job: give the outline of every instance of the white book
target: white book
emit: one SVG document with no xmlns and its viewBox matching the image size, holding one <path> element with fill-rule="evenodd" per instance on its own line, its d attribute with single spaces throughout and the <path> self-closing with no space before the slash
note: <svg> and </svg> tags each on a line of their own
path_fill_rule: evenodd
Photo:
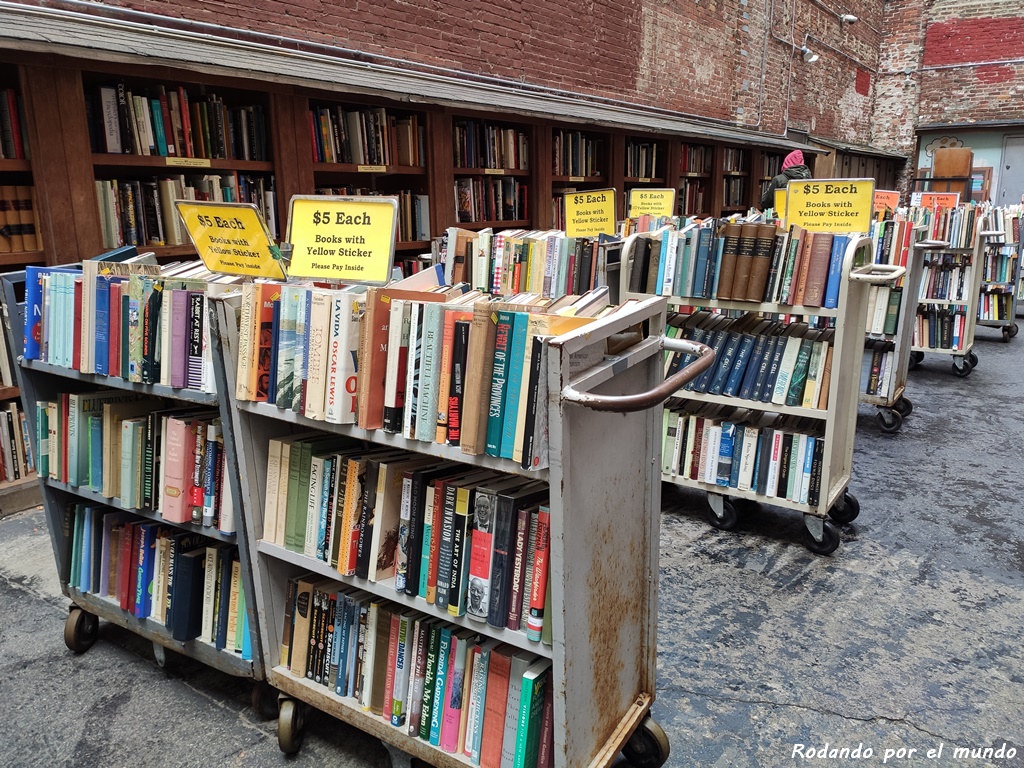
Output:
<svg viewBox="0 0 1024 768">
<path fill-rule="evenodd" d="M 440 365 L 444 312 L 443 305 L 435 302 L 429 302 L 424 305 L 422 320 L 423 325 L 419 396 L 417 408 L 416 429 L 416 440 L 433 442 L 436 432 L 437 394 L 438 376 Z"/>
<path fill-rule="evenodd" d="M 400 299 L 393 299 L 390 304 L 389 315 L 387 358 L 384 399 L 384 409 L 383 424 L 386 431 L 399 433 L 402 415 L 400 410 L 402 406 L 398 404 L 399 381 L 403 331 L 408 334 L 406 322 L 408 301 Z"/>
<path fill-rule="evenodd" d="M 406 368 L 405 399 L 401 434 L 410 439 L 415 439 L 416 419 L 419 396 L 419 380 L 422 351 L 422 326 L 423 304 L 418 302 L 411 302 L 409 317 L 409 335 Z"/>
<path fill-rule="evenodd" d="M 306 515 L 306 526 L 303 552 L 306 556 L 316 558 L 322 485 L 325 468 L 325 460 L 323 456 L 313 455 L 311 459 Z"/>
<path fill-rule="evenodd" d="M 771 400 L 772 404 L 781 405 L 785 404 L 791 378 L 795 368 L 801 343 L 801 338 L 794 336 L 788 336 L 786 340 L 784 351 L 778 372 L 775 386 Z"/>
<path fill-rule="evenodd" d="M 306 350 L 307 384 L 306 400 L 304 410 L 305 417 L 316 420 L 325 420 L 326 414 L 325 407 L 328 384 L 328 358 L 331 351 L 330 343 L 333 305 L 333 297 L 329 291 L 313 290 L 311 297 L 311 304 L 309 326 L 306 330 L 307 338 Z"/>
<path fill-rule="evenodd" d="M 709 428 L 705 427 L 708 432 L 707 448 L 705 453 L 706 457 L 704 463 L 704 474 L 701 481 L 716 486 L 718 459 L 720 447 L 722 429 L 721 424 L 715 424 Z"/>
<path fill-rule="evenodd" d="M 471 287 L 482 291 L 489 292 L 490 288 L 489 282 L 490 272 L 491 245 L 493 233 L 492 228 L 486 228 L 479 231 L 477 239 L 474 258 L 471 268 Z"/>
<path fill-rule="evenodd" d="M 500 768 L 514 768 L 515 749 L 519 718 L 523 676 L 529 668 L 536 657 L 527 652 L 519 651 L 512 657 L 505 714 L 505 724 L 502 744 Z"/>
<path fill-rule="evenodd" d="M 883 333 L 885 321 L 885 317 L 888 310 L 890 287 L 886 285 L 877 286 L 876 300 L 872 322 L 872 333 Z"/>
<path fill-rule="evenodd" d="M 252 352 L 255 339 L 254 334 L 255 330 L 254 317 L 259 316 L 254 306 L 257 294 L 256 285 L 250 282 L 243 285 L 241 291 L 240 319 L 239 323 L 237 349 L 237 369 L 235 393 L 235 399 L 246 401 L 254 399 L 255 395 L 250 386 L 252 368 L 254 361 Z"/>
<path fill-rule="evenodd" d="M 662 236 L 666 238 L 665 262 L 663 271 L 664 277 L 662 283 L 660 294 L 664 296 L 673 296 L 675 289 L 675 275 L 678 247 L 678 232 L 674 230 L 669 230 Z"/>
<path fill-rule="evenodd" d="M 787 487 L 787 498 L 792 501 L 799 501 L 802 482 L 802 476 L 808 437 L 806 434 L 794 435 L 795 444 L 796 460 L 795 465 L 791 464 L 795 469 L 795 473 L 792 473 L 792 493 L 788 493 Z"/>
<path fill-rule="evenodd" d="M 868 333 L 873 333 L 875 309 L 878 299 L 878 293 L 880 286 L 869 286 L 866 315 L 865 320 L 865 331 Z"/>
<path fill-rule="evenodd" d="M 678 414 L 676 420 L 676 430 L 674 447 L 670 470 L 671 474 L 674 476 L 679 475 L 680 461 L 681 454 L 685 443 L 685 436 L 688 419 L 686 414 Z"/>
<path fill-rule="evenodd" d="M 483 720 L 485 708 L 487 683 L 491 654 L 498 643 L 497 639 L 490 639 L 479 645 L 479 653 L 475 653 L 471 681 L 469 707 L 464 754 L 471 759 L 474 765 L 479 765 L 483 728 Z"/>
<path fill-rule="evenodd" d="M 804 464 L 800 468 L 801 478 L 800 489 L 797 501 L 804 504 L 808 503 L 810 479 L 813 468 L 813 454 L 818 440 L 824 438 L 807 436 Z"/>
<path fill-rule="evenodd" d="M 267 472 L 264 501 L 264 513 L 262 534 L 260 538 L 269 541 L 275 540 L 272 534 L 277 529 L 277 500 L 280 487 L 281 469 L 282 443 L 277 439 L 271 439 L 268 444 Z"/>
<path fill-rule="evenodd" d="M 216 579 L 219 568 L 217 558 L 219 547 L 215 545 L 206 547 L 206 554 L 204 574 L 203 605 L 200 640 L 209 643 L 214 643 L 213 630 L 215 621 L 216 589 Z"/>
<path fill-rule="evenodd" d="M 165 584 L 164 569 L 165 552 L 169 541 L 165 536 L 159 536 L 155 542 L 155 550 L 153 560 L 153 574 L 151 604 L 151 610 L 149 618 L 163 624 L 165 620 L 164 609 L 166 594 L 162 584 Z"/>
<path fill-rule="evenodd" d="M 121 140 L 116 88 L 108 86 L 101 86 L 99 90 L 101 114 L 104 131 L 105 146 L 108 153 L 121 154 L 123 150 Z"/>
<path fill-rule="evenodd" d="M 766 490 L 765 496 L 770 497 L 776 497 L 779 471 L 779 463 L 781 455 L 781 445 L 784 433 L 780 430 L 773 430 L 771 437 L 771 446 L 770 457 L 767 475 Z"/>
<path fill-rule="evenodd" d="M 752 487 L 754 466 L 756 462 L 757 448 L 758 428 L 746 425 L 744 432 L 740 462 L 740 469 L 737 486 L 739 491 L 750 491 Z"/>
</svg>

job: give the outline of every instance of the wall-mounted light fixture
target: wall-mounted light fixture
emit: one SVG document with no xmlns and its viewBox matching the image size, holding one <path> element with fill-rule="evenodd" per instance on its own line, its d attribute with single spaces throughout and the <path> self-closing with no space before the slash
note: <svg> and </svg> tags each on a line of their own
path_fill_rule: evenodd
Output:
<svg viewBox="0 0 1024 768">
<path fill-rule="evenodd" d="M 802 55 L 803 61 L 806 63 L 814 63 L 818 61 L 820 57 L 817 53 L 815 53 L 805 44 L 799 49 Z"/>
<path fill-rule="evenodd" d="M 853 14 L 846 13 L 839 16 L 839 18 L 841 25 L 848 24 L 852 24 L 858 21 L 858 17 Z"/>
</svg>

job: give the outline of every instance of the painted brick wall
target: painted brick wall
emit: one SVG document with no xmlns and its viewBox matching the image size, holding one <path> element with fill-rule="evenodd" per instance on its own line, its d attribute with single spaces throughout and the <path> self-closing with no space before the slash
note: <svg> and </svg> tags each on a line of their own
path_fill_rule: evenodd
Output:
<svg viewBox="0 0 1024 768">
<path fill-rule="evenodd" d="M 793 127 L 831 138 L 860 142 L 868 140 L 870 106 L 875 94 L 883 10 L 879 0 L 843 0 L 842 6 L 813 0 L 512 0 L 484 3 L 475 0 L 116 0 L 92 6 L 99 13 L 121 8 L 291 37 L 463 71 L 470 71 L 564 90 L 632 102 L 727 121 L 778 134 Z M 810 47 L 822 57 L 815 65 L 805 64 L 795 52 L 808 34 Z M 860 22 L 843 26 L 836 15 L 839 11 L 858 15 Z M 62 0 L 25 0 L 30 4 L 62 7 Z M 81 10 L 84 4 L 63 6 Z"/>
</svg>

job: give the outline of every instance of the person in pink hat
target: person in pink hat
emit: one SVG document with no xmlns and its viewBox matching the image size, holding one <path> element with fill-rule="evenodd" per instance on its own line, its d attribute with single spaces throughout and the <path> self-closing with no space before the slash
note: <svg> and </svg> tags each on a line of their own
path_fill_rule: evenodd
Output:
<svg viewBox="0 0 1024 768">
<path fill-rule="evenodd" d="M 812 178 L 810 170 L 804 163 L 803 153 L 799 150 L 794 150 L 785 157 L 782 164 L 782 172 L 771 179 L 764 194 L 761 198 L 759 208 L 763 210 L 774 206 L 774 193 L 776 189 L 785 188 L 789 181 L 795 179 L 808 179 Z"/>
</svg>

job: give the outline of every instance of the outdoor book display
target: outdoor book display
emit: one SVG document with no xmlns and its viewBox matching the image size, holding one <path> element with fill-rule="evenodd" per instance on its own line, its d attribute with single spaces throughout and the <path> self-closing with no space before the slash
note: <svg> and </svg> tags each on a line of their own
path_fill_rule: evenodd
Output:
<svg viewBox="0 0 1024 768">
<path fill-rule="evenodd" d="M 54 268 L 33 267 L 3 276 L 5 330 L 10 348 L 18 350 L 16 370 L 36 457 L 40 486 L 62 590 L 72 602 L 64 633 L 65 644 L 76 653 L 85 651 L 97 640 L 100 618 L 151 640 L 158 664 L 165 664 L 165 649 L 172 649 L 232 675 L 259 679 L 263 672 L 246 538 L 223 469 L 235 463 L 222 440 L 228 400 L 217 395 L 212 372 L 221 362 L 207 353 L 205 311 L 208 298 L 220 287 L 199 262 L 161 267 L 131 247 L 103 255 L 105 260 Z M 167 329 L 162 360 L 154 345 L 160 325 Z M 89 311 L 81 310 L 87 294 Z"/>
<path fill-rule="evenodd" d="M 1020 277 L 1020 259 L 1019 254 L 1020 242 L 1021 205 L 992 208 L 986 221 L 986 229 L 994 233 L 985 244 L 982 258 L 981 291 L 978 304 L 978 325 L 999 328 L 1005 343 L 1016 336 L 1019 329 L 1016 319 L 1018 299 L 1017 288 Z"/>
<path fill-rule="evenodd" d="M 710 522 L 727 531 L 739 522 L 732 499 L 760 501 L 802 512 L 806 526 L 804 544 L 815 553 L 829 554 L 838 547 L 839 535 L 827 516 L 840 523 L 854 520 L 860 505 L 849 491 L 869 287 L 892 284 L 906 273 L 903 266 L 873 262 L 867 218 L 862 233 L 809 230 L 795 223 L 788 230 L 757 222 L 725 224 L 718 238 L 717 222 L 630 236 L 623 245 L 620 294 L 624 300 L 659 292 L 681 311 L 670 322 L 668 333 L 712 346 L 717 356 L 714 366 L 680 390 L 666 408 L 663 425 L 662 480 L 707 491 Z M 668 374 L 689 361 L 684 354 L 672 354 L 663 361 Z"/>
<path fill-rule="evenodd" d="M 351 383 L 335 366 L 335 351 L 351 352 L 352 337 L 333 333 L 327 346 L 298 341 L 291 368 L 271 376 L 271 393 L 245 390 L 249 358 L 260 360 L 260 350 L 250 349 L 251 295 L 216 300 L 217 337 L 228 363 L 218 387 L 237 394 L 225 443 L 238 447 L 238 493 L 252 551 L 267 681 L 282 693 L 278 735 L 282 750 L 293 753 L 302 745 L 302 703 L 310 704 L 440 768 L 469 765 L 607 766 L 621 750 L 638 765 L 662 765 L 669 754 L 664 734 L 647 716 L 654 695 L 658 530 L 660 478 L 650 459 L 658 447 L 657 404 L 710 362 L 708 348 L 683 343 L 699 360 L 668 383 L 662 380 L 664 300 L 654 298 L 587 318 L 552 318 L 533 308 L 480 296 L 467 305 L 421 276 L 369 291 L 309 289 L 311 339 L 321 334 L 315 314 L 325 295 L 339 303 L 327 313 L 344 325 L 361 312 L 363 366 Z M 501 324 L 508 313 L 548 324 L 533 344 L 539 362 L 526 371 L 505 349 Z M 448 316 L 454 323 L 448 370 L 432 362 L 428 336 Z M 520 389 L 536 440 L 511 443 Z M 608 601 L 637 607 L 606 628 L 589 620 Z M 391 324 L 380 364 L 372 361 L 376 332 Z M 258 282 L 254 290 L 279 291 L 283 318 L 290 286 Z M 597 649 L 616 661 L 612 667 L 570 663 L 593 656 Z M 490 431 L 487 419 L 505 411 L 512 431 Z M 462 381 L 462 359 L 467 372 L 487 367 L 486 384 Z M 596 576 L 586 581 L 568 578 L 569 563 Z M 615 476 L 594 475 L 592 467 L 615 465 Z M 506 361 L 511 379 L 491 389 Z M 433 387 L 447 387 L 451 396 L 429 398 Z M 469 358 L 458 339 L 468 330 Z M 266 486 L 241 479 L 265 476 Z M 406 389 L 402 371 L 417 378 Z M 405 394 L 395 401 L 394 379 Z M 428 380 L 435 366 L 442 381 Z"/>
</svg>

